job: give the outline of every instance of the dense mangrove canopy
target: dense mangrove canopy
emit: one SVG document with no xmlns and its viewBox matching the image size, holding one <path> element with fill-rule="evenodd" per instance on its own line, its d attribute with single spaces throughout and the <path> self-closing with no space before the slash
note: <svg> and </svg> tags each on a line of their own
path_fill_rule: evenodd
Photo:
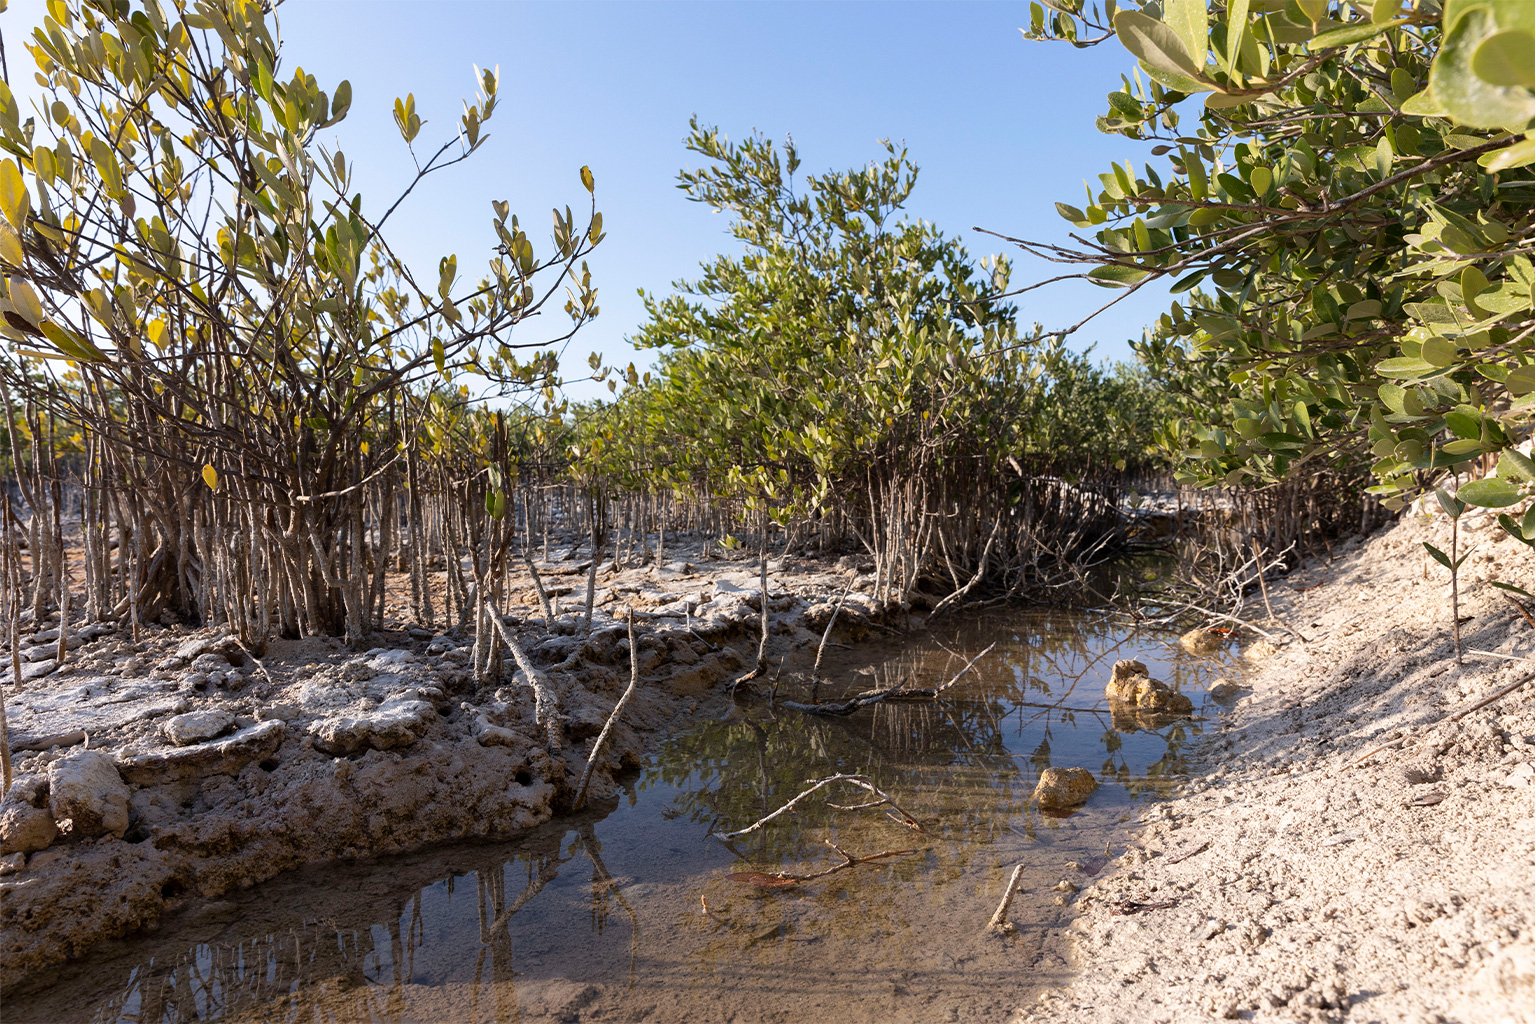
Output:
<svg viewBox="0 0 1536 1024">
<path fill-rule="evenodd" d="M 1015 307 L 997 297 L 1008 290 L 1010 265 L 998 256 L 974 262 L 957 239 L 904 213 L 919 173 L 905 151 L 891 144 L 867 167 L 800 177 L 800 152 L 755 135 L 737 143 L 695 121 L 685 145 L 705 163 L 678 176 L 687 198 L 728 214 L 741 251 L 717 256 L 668 297 L 647 296 L 648 319 L 633 339 L 639 347 L 665 350 L 657 370 L 589 420 L 582 441 L 585 463 L 630 487 L 668 487 L 735 501 L 783 524 L 812 520 L 829 540 L 849 534 L 871 553 L 890 596 L 902 595 L 942 564 L 952 587 L 996 555 L 1001 569 L 1005 550 L 1030 559 L 1097 536 L 1038 513 L 1086 504 L 1089 519 L 1104 516 L 1108 495 L 1067 487 L 1143 467 L 1152 459 L 1153 400 L 1129 370 L 1105 372 L 1037 330 L 1020 331 Z"/>
<path fill-rule="evenodd" d="M 1140 60 L 1137 71 L 1109 96 L 1101 130 L 1155 143 L 1159 165 L 1115 165 L 1088 187 L 1085 206 L 1057 205 L 1064 218 L 1091 235 L 1078 248 L 1024 244 L 1047 259 L 1092 265 L 1088 278 L 1128 292 L 1161 281 L 1183 296 L 1138 348 L 1147 367 L 1185 402 L 1160 435 L 1191 481 L 1254 487 L 1329 465 L 1369 465 L 1375 493 L 1393 508 L 1449 476 L 1460 482 L 1458 500 L 1497 509 L 1517 505 L 1531 497 L 1530 437 L 1533 382 L 1533 62 L 1536 4 L 1515 0 L 1186 0 L 1088 5 L 1079 0 L 1032 3 L 1030 37 L 1090 45 L 1114 36 Z M 1530 513 L 1505 525 L 1529 541 L 1536 533 Z"/>
</svg>

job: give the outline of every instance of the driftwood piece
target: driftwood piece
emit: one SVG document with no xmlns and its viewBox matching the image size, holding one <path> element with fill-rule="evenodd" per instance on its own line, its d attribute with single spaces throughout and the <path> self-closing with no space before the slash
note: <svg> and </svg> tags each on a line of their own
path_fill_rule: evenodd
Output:
<svg viewBox="0 0 1536 1024">
<path fill-rule="evenodd" d="M 1169 909 L 1177 905 L 1178 900 L 1174 899 L 1157 901 L 1141 901 L 1127 899 L 1116 902 L 1111 906 L 1110 913 L 1119 916 L 1128 916 L 1155 910 Z"/>
<path fill-rule="evenodd" d="M 865 777 L 853 774 L 838 774 L 817 781 L 777 809 L 748 826 L 732 832 L 712 832 L 715 838 L 726 842 L 758 830 L 774 820 L 792 810 L 811 795 L 832 784 L 841 782 L 861 788 L 877 796 L 878 800 L 864 806 L 888 805 L 896 813 L 891 816 L 905 826 L 919 832 L 925 831 L 917 819 L 906 812 L 888 795 L 868 781 Z"/>
<path fill-rule="evenodd" d="M 604 745 L 618 719 L 638 688 L 639 678 L 639 663 L 633 613 L 628 618 L 628 632 L 631 666 L 631 678 L 629 684 L 611 712 L 595 742 L 578 784 L 572 804 L 572 810 L 579 810 L 583 805 L 589 782 Z"/>
<path fill-rule="evenodd" d="M 492 622 L 509 649 L 535 695 L 536 721 L 545 728 L 550 754 L 557 754 L 563 744 L 560 727 L 558 701 L 541 671 L 532 663 L 490 598 L 484 597 L 483 602 Z"/>
<path fill-rule="evenodd" d="M 989 920 L 986 927 L 988 931 L 999 934 L 1010 934 L 1017 930 L 1015 926 L 1007 919 L 1011 905 L 1017 891 L 1018 883 L 1024 868 L 1022 863 L 1015 866 L 1010 877 L 1003 898 Z"/>
<path fill-rule="evenodd" d="M 1208 841 L 1204 841 L 1194 848 L 1188 851 L 1166 860 L 1166 864 L 1171 865 L 1175 865 L 1183 862 L 1207 850 L 1210 845 Z"/>
</svg>

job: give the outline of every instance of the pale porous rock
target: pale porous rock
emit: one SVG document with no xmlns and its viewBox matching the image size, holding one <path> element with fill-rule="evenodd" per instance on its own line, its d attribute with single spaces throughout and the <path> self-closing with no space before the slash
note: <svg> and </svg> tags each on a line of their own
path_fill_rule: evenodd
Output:
<svg viewBox="0 0 1536 1024">
<path fill-rule="evenodd" d="M 1089 771 L 1080 767 L 1064 768 L 1051 767 L 1043 770 L 1034 791 L 1034 797 L 1041 809 L 1051 811 L 1065 811 L 1079 806 L 1086 802 L 1099 785 Z"/>
<path fill-rule="evenodd" d="M 1206 626 L 1193 629 L 1180 636 L 1179 641 L 1180 647 L 1190 654 L 1201 656 L 1215 654 L 1224 648 L 1230 636 L 1230 630 L 1223 627 Z"/>
<path fill-rule="evenodd" d="M 272 756 L 281 744 L 286 728 L 281 720 L 269 720 L 252 725 L 222 739 L 173 750 L 159 750 L 126 758 L 119 764 L 123 778 L 133 785 L 154 785 L 237 773 L 249 764 Z"/>
<path fill-rule="evenodd" d="M 17 793 L 17 784 L 13 784 L 12 789 L 0 803 L 0 853 L 29 853 L 47 848 L 59 835 L 53 815 L 46 806 L 46 796 L 40 805 L 24 798 L 25 793 Z"/>
<path fill-rule="evenodd" d="M 1219 703 L 1227 703 L 1233 701 L 1242 691 L 1242 686 L 1222 678 L 1213 683 L 1208 690 L 1209 697 Z"/>
<path fill-rule="evenodd" d="M 386 702 L 373 712 L 356 716 L 341 716 L 323 719 L 312 724 L 309 730 L 317 749 L 334 756 L 346 756 L 366 749 L 391 750 L 409 746 L 417 742 L 437 713 L 430 703 L 417 699 L 398 698 Z"/>
<path fill-rule="evenodd" d="M 1125 659 L 1115 662 L 1106 693 L 1111 702 L 1129 706 L 1137 711 L 1157 715 L 1169 715 L 1190 714 L 1194 708 L 1190 699 L 1174 691 L 1164 683 L 1151 678 L 1145 664 L 1136 660 Z"/>
<path fill-rule="evenodd" d="M 112 758 L 98 751 L 87 750 L 68 755 L 49 765 L 48 774 L 51 813 L 58 823 L 70 822 L 69 834 L 77 839 L 107 834 L 120 838 L 128 827 L 129 792 Z"/>
<path fill-rule="evenodd" d="M 1242 653 L 1244 659 L 1255 664 L 1261 664 L 1273 658 L 1280 652 L 1280 648 L 1274 643 L 1266 639 L 1261 639 L 1246 647 Z"/>
<path fill-rule="evenodd" d="M 223 710 L 207 710 L 187 713 L 172 717 L 162 727 L 162 732 L 168 742 L 178 746 L 188 746 L 218 737 L 235 726 L 235 715 Z"/>
</svg>

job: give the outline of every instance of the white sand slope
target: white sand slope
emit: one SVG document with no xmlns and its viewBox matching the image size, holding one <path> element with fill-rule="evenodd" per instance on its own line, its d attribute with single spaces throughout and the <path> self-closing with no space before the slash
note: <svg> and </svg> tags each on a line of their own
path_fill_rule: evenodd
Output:
<svg viewBox="0 0 1536 1024">
<path fill-rule="evenodd" d="M 1272 594 L 1277 619 L 1300 634 L 1243 680 L 1250 688 L 1207 747 L 1210 772 L 1184 795 L 1149 812 L 1144 829 L 1112 871 L 1083 891 L 1071 933 L 1078 972 L 1074 985 L 1016 1013 L 1016 1021 L 1181 1023 L 1200 1020 L 1442 1022 L 1497 1024 L 1536 1020 L 1533 986 L 1533 796 L 1532 629 L 1491 579 L 1533 588 L 1531 550 L 1506 538 L 1490 514 L 1467 514 L 1460 549 L 1473 551 L 1461 572 L 1463 643 L 1472 652 L 1457 666 L 1451 640 L 1449 574 L 1424 553 L 1422 541 L 1449 549 L 1449 521 L 1415 516 L 1367 541 L 1338 550 L 1333 562 L 1294 573 Z M 1516 691 L 1453 721 L 1451 716 L 1508 685 Z M 1360 760 L 1396 737 L 1400 743 Z"/>
</svg>

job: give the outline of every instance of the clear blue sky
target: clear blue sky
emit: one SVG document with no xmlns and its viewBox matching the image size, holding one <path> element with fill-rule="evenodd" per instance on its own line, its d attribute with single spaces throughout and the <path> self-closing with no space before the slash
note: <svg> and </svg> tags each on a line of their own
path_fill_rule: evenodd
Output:
<svg viewBox="0 0 1536 1024">
<path fill-rule="evenodd" d="M 1114 42 L 1088 50 L 1025 42 L 1017 30 L 1029 17 L 1025 3 L 669 3 L 290 0 L 279 9 L 286 68 L 301 65 L 328 89 L 345 77 L 355 88 L 351 115 L 334 132 L 355 166 L 368 207 L 379 213 L 406 179 L 411 165 L 392 119 L 393 99 L 412 90 L 427 125 L 417 143 L 432 144 L 454 130 L 462 99 L 474 95 L 473 65 L 502 69 L 500 105 L 489 127 L 491 139 L 472 159 L 429 181 L 392 223 L 391 238 L 418 266 L 431 270 L 446 252 L 457 252 L 461 274 L 472 274 L 492 243 L 490 200 L 507 199 L 526 224 L 543 232 L 551 207 L 584 202 L 578 168 L 591 165 L 608 236 L 591 261 L 603 314 L 574 341 L 568 355 L 575 370 L 593 349 L 620 365 L 635 357 L 625 342 L 643 313 L 636 289 L 666 292 L 674 279 L 691 276 L 699 261 L 732 245 L 723 217 L 687 200 L 675 187 L 675 174 L 690 158 L 680 144 L 693 113 L 735 138 L 757 129 L 777 138 L 793 133 L 807 171 L 864 164 L 876 156 L 882 137 L 905 142 L 922 172 L 910 211 L 965 239 L 974 257 L 1008 247 L 971 231 L 977 225 L 1029 238 L 1065 240 L 1068 227 L 1053 210 L 1058 199 L 1082 206 L 1083 185 L 1117 159 L 1146 159 L 1140 145 L 1096 132 L 1093 122 L 1133 59 Z M 1125 342 L 1168 305 L 1166 294 L 1136 295 L 1086 328 L 1073 342 L 1107 359 L 1128 357 Z M 1054 285 L 1021 299 L 1022 320 L 1064 327 L 1110 296 L 1094 286 Z M 14 0 L 4 25 L 13 81 L 27 65 L 18 30 L 38 22 L 42 0 Z M 1052 269 L 1019 253 L 1015 263 L 1014 286 L 1053 274 Z"/>
</svg>

